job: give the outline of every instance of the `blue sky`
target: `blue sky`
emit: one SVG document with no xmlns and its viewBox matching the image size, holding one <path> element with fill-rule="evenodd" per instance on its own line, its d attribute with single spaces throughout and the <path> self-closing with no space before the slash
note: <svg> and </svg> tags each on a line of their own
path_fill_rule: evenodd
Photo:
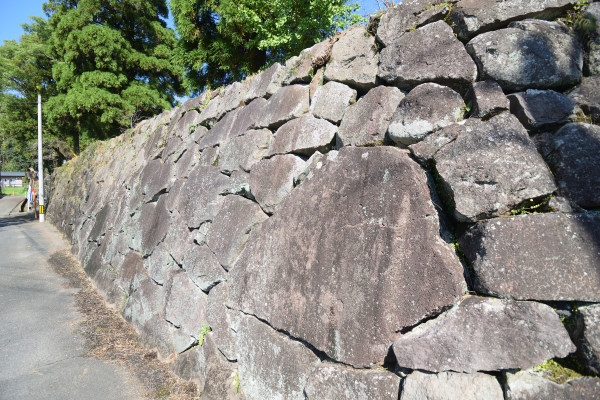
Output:
<svg viewBox="0 0 600 400">
<path fill-rule="evenodd" d="M 0 13 L 0 45 L 4 43 L 4 40 L 17 40 L 23 32 L 21 24 L 29 22 L 29 16 L 44 16 L 42 9 L 42 5 L 46 0 L 1 0 L 2 10 Z M 361 10 L 358 12 L 362 15 L 366 15 L 371 14 L 378 10 L 377 0 L 358 0 Z M 379 1 L 383 4 L 383 0 Z"/>
</svg>

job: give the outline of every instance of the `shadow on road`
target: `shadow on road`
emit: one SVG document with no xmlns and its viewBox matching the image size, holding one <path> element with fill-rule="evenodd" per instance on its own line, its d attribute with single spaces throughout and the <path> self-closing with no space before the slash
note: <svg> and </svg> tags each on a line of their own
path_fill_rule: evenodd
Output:
<svg viewBox="0 0 600 400">
<path fill-rule="evenodd" d="M 11 226 L 19 225 L 35 221 L 34 213 L 20 213 L 16 215 L 12 216 L 4 217 L 0 217 L 0 228 Z"/>
</svg>

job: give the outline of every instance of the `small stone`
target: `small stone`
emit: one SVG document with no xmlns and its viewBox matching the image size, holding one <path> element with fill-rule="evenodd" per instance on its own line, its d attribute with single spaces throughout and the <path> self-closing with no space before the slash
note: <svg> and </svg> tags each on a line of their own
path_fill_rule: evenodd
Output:
<svg viewBox="0 0 600 400">
<path fill-rule="evenodd" d="M 426 83 L 413 88 L 401 101 L 391 120 L 388 130 L 389 137 L 397 144 L 408 145 L 418 142 L 434 131 L 456 122 L 462 118 L 464 111 L 464 103 L 462 97 L 450 88 L 433 83 Z"/>
<path fill-rule="evenodd" d="M 600 123 L 600 70 L 598 75 L 583 78 L 581 85 L 568 93 L 569 98 L 574 99 L 584 112 L 591 117 L 592 121 L 597 124 Z M 599 57 L 599 64 L 600 62 L 600 55 Z"/>
<path fill-rule="evenodd" d="M 575 119 L 576 117 L 575 113 L 579 110 L 576 106 L 576 102 L 563 94 L 550 90 L 540 90 L 530 89 L 525 92 L 515 93 L 508 96 L 511 111 L 527 129 L 534 130 L 548 129 L 560 124 L 566 123 Z"/>
<path fill-rule="evenodd" d="M 487 81 L 473 82 L 465 97 L 465 100 L 471 107 L 470 115 L 478 118 L 487 118 L 508 110 L 510 105 L 499 84 L 492 80 L 485 80 Z"/>
<path fill-rule="evenodd" d="M 370 91 L 355 104 L 349 107 L 346 111 L 340 126 L 336 141 L 336 148 L 347 146 L 380 145 L 384 142 L 387 129 L 393 115 L 404 95 L 399 89 L 392 87 L 378 86 Z"/>
<path fill-rule="evenodd" d="M 310 108 L 310 112 L 316 117 L 325 119 L 332 123 L 337 124 L 341 122 L 345 111 L 348 107 L 356 102 L 357 91 L 341 83 L 332 81 L 318 87 L 312 100 Z"/>
<path fill-rule="evenodd" d="M 418 371 L 414 371 L 404 379 L 400 400 L 444 399 L 481 400 L 504 400 L 502 388 L 495 377 L 482 373 L 464 374 L 452 372 L 441 372 L 437 374 L 428 374 Z"/>
<path fill-rule="evenodd" d="M 600 397 L 600 379 L 588 377 L 573 379 L 561 384 L 556 383 L 541 376 L 539 372 L 530 370 L 513 373 L 506 373 L 506 400 L 527 400 L 550 399 L 570 399 L 577 400 L 594 399 Z"/>
<path fill-rule="evenodd" d="M 316 118 L 310 115 L 306 115 L 290 121 L 281 126 L 275 134 L 275 137 L 268 153 L 268 156 L 291 153 L 308 156 L 317 151 L 325 152 L 332 147 L 332 143 L 338 130 L 336 126 L 325 120 Z"/>
</svg>

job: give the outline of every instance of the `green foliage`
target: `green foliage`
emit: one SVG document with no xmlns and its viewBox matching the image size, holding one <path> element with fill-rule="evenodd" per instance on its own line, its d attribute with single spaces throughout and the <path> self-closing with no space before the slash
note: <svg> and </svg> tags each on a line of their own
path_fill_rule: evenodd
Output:
<svg viewBox="0 0 600 400">
<path fill-rule="evenodd" d="M 205 335 L 213 330 L 208 326 L 209 325 L 203 324 L 201 330 L 200 329 L 200 334 L 198 338 L 198 345 L 201 346 L 203 345 Z"/>
<path fill-rule="evenodd" d="M 511 210 L 511 215 L 516 215 L 533 214 L 542 211 L 548 204 L 552 196 L 553 195 L 549 195 L 541 198 L 529 199 L 524 201 L 515 209 Z"/>
<path fill-rule="evenodd" d="M 346 0 L 169 0 L 179 36 L 178 46 L 175 55 L 175 61 L 186 68 L 186 84 L 189 90 L 194 93 L 213 87 L 217 87 L 241 79 L 277 61 L 281 62 L 335 33 L 338 29 L 342 29 L 361 21 L 362 17 L 354 12 L 359 9 L 357 4 L 348 4 Z"/>
<path fill-rule="evenodd" d="M 572 379 L 581 377 L 583 376 L 579 373 L 560 364 L 556 361 L 551 359 L 552 360 L 547 360 L 541 364 L 532 368 L 533 370 L 541 372 L 543 376 L 552 381 L 559 384 L 562 384 Z"/>
<path fill-rule="evenodd" d="M 240 388 L 240 384 L 239 375 L 237 371 L 235 375 L 233 378 L 234 389 L 236 393 L 239 393 Z"/>
</svg>

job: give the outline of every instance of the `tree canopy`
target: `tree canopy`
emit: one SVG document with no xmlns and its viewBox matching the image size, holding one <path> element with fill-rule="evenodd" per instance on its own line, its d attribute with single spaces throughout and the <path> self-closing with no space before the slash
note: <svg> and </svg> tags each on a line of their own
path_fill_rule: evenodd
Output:
<svg viewBox="0 0 600 400">
<path fill-rule="evenodd" d="M 178 43 L 175 53 L 175 61 L 186 68 L 186 82 L 188 90 L 193 93 L 241 79 L 276 61 L 283 61 L 331 35 L 337 31 L 362 20 L 355 12 L 358 8 L 358 4 L 348 4 L 348 0 L 169 0 L 179 37 Z"/>
</svg>

